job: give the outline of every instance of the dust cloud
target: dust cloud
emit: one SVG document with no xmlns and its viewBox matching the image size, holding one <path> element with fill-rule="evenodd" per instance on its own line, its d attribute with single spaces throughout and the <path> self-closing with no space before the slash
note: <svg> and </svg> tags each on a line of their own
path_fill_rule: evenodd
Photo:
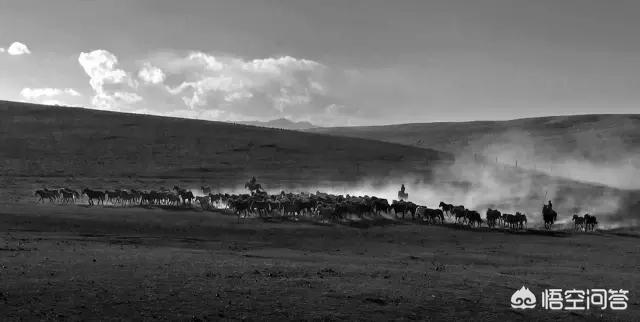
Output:
<svg viewBox="0 0 640 322">
<path fill-rule="evenodd" d="M 558 225 L 571 225 L 571 216 L 589 214 L 597 216 L 602 229 L 640 224 L 636 210 L 640 207 L 640 185 L 640 159 L 631 151 L 622 151 L 623 143 L 611 142 L 604 150 L 597 152 L 585 146 L 590 140 L 583 138 L 575 140 L 572 148 L 554 146 L 549 142 L 535 141 L 524 132 L 510 132 L 499 136 L 495 135 L 474 139 L 469 148 L 455 154 L 455 161 L 451 164 L 433 165 L 430 175 L 424 175 L 414 169 L 403 169 L 383 178 L 365 175 L 355 182 L 291 182 L 275 180 L 263 184 L 265 189 L 273 195 L 281 191 L 313 193 L 317 191 L 339 195 L 372 196 L 395 200 L 401 185 L 405 185 L 410 201 L 432 208 L 437 208 L 440 201 L 466 207 L 484 213 L 490 207 L 505 213 L 525 212 L 531 225 L 541 225 L 542 220 L 541 209 L 550 199 L 558 215 Z M 213 189 L 220 192 L 241 194 L 248 192 L 242 185 Z M 201 194 L 199 187 L 192 190 L 196 195 Z M 591 151 L 589 155 L 584 155 L 584 151 Z"/>
<path fill-rule="evenodd" d="M 535 140 L 523 132 L 512 131 L 498 136 L 485 136 L 474 141 L 471 145 L 474 154 L 486 157 L 486 161 L 543 173 L 552 176 L 578 181 L 605 185 L 613 188 L 633 190 L 640 189 L 640 151 L 632 145 L 619 138 L 608 136 L 604 139 L 597 134 L 581 133 L 577 135 L 567 134 L 566 141 L 559 141 L 539 139 Z"/>
</svg>

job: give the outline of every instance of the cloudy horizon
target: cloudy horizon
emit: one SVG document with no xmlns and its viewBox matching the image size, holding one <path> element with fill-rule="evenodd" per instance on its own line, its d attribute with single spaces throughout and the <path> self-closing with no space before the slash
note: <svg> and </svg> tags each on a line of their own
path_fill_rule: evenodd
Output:
<svg viewBox="0 0 640 322">
<path fill-rule="evenodd" d="M 133 2 L 64 0 L 53 2 L 0 0 L 0 91 L 0 99 L 85 107 L 106 110 L 225 121 L 265 121 L 281 118 L 327 126 L 387 124 L 444 121 L 499 120 L 552 115 L 637 113 L 640 79 L 640 23 L 635 18 L 640 6 L 628 1 L 506 1 L 500 0 L 464 1 L 331 1 L 331 6 L 315 1 L 139 1 Z"/>
</svg>

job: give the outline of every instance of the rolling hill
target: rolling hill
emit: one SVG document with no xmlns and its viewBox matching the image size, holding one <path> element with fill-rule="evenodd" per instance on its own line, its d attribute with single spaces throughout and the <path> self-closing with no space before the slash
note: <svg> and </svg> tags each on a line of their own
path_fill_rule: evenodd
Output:
<svg viewBox="0 0 640 322">
<path fill-rule="evenodd" d="M 340 138 L 324 135 L 225 123 L 110 112 L 78 108 L 57 107 L 4 101 L 0 103 L 0 135 L 3 139 L 0 145 L 0 174 L 5 176 L 82 177 L 135 177 L 198 178 L 210 181 L 232 181 L 245 180 L 253 175 L 265 180 L 325 180 L 334 181 L 355 180 L 360 177 L 393 175 L 399 169 L 412 169 L 424 176 L 435 165 L 452 161 L 452 155 L 438 151 L 356 138 Z"/>
<path fill-rule="evenodd" d="M 601 183 L 626 189 L 640 189 L 640 182 L 634 179 L 640 177 L 640 114 L 631 115 L 592 115 L 556 116 L 500 121 L 422 123 L 358 127 L 319 128 L 306 130 L 312 133 L 322 133 L 340 136 L 365 138 L 420 147 L 426 147 L 453 153 L 459 158 L 482 158 L 501 164 L 516 165 L 520 167 L 544 172 L 554 176 L 564 176 L 570 179 Z"/>
<path fill-rule="evenodd" d="M 481 148 L 494 143 L 522 140 L 523 136 L 534 140 L 536 151 L 545 152 L 545 146 L 556 152 L 578 153 L 589 159 L 603 159 L 611 147 L 636 150 L 640 149 L 640 113 L 630 115 L 589 115 L 559 116 L 519 119 L 507 121 L 440 122 L 434 123 L 416 123 L 378 126 L 346 127 L 314 128 L 306 131 L 314 133 L 326 133 L 340 136 L 359 137 L 409 145 L 428 147 L 445 151 L 459 152 L 467 149 Z"/>
</svg>

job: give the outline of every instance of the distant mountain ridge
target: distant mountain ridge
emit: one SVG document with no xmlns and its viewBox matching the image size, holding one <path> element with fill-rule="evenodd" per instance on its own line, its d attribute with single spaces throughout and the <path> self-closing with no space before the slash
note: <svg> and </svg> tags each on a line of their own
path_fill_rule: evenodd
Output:
<svg viewBox="0 0 640 322">
<path fill-rule="evenodd" d="M 246 125 L 250 125 L 263 127 L 274 128 L 278 128 L 292 130 L 305 130 L 309 129 L 316 128 L 316 126 L 309 122 L 303 121 L 296 122 L 290 120 L 286 118 L 281 118 L 268 121 L 253 121 L 237 122 L 237 123 Z"/>
</svg>

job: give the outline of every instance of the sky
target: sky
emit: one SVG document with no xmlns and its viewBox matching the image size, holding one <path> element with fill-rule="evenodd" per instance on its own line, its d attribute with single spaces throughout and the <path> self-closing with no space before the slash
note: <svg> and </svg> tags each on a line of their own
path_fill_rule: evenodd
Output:
<svg viewBox="0 0 640 322">
<path fill-rule="evenodd" d="M 513 119 L 524 117 L 596 113 L 639 113 L 640 93 L 640 2 L 632 0 L 464 0 L 322 0 L 225 1 L 203 0 L 55 0 L 0 0 L 0 99 L 222 121 L 268 120 L 282 117 L 327 126 L 389 124 L 393 123 Z"/>
</svg>

